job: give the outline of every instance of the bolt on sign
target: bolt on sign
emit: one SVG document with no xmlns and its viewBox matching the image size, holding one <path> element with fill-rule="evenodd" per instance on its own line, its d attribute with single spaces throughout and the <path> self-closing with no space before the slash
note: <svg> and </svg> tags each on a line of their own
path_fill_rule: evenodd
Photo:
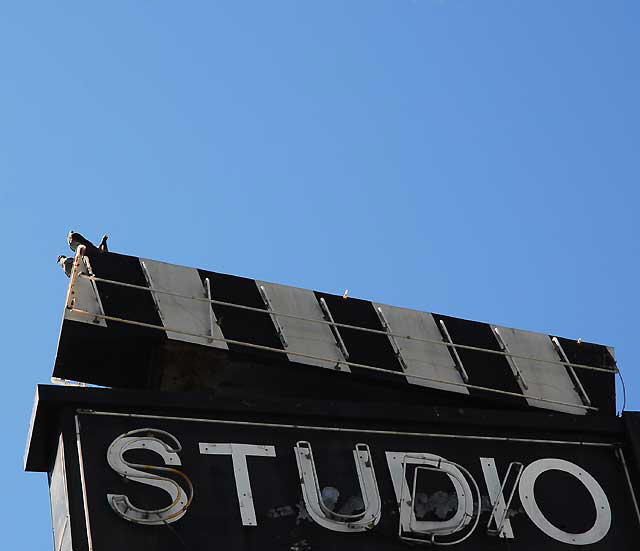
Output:
<svg viewBox="0 0 640 551">
<path fill-rule="evenodd" d="M 53 374 L 58 385 L 38 386 L 24 468 L 49 473 L 54 551 L 200 550 L 400 550 L 409 547 L 448 547 L 463 551 L 564 549 L 635 550 L 640 537 L 640 413 L 615 414 L 614 378 L 618 371 L 611 347 L 379 304 L 370 301 L 295 288 L 77 246 Z M 112 388 L 88 388 L 89 382 Z"/>
</svg>

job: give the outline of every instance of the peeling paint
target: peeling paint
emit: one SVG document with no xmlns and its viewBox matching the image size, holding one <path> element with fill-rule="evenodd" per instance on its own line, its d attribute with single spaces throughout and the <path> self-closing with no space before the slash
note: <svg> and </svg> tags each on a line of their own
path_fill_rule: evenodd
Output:
<svg viewBox="0 0 640 551">
<path fill-rule="evenodd" d="M 272 508 L 268 510 L 266 516 L 269 518 L 276 518 L 293 516 L 295 513 L 294 509 L 290 505 Z"/>
<path fill-rule="evenodd" d="M 452 516 L 458 508 L 458 499 L 456 494 L 442 491 L 437 491 L 431 495 L 423 493 L 417 493 L 415 498 L 414 511 L 417 519 L 422 519 L 430 513 L 432 513 L 440 520 L 445 520 Z"/>
<path fill-rule="evenodd" d="M 421 520 L 431 512 L 440 520 L 446 519 L 457 507 L 457 498 L 455 494 L 438 491 L 431 495 L 423 493 L 416 494 L 415 514 L 417 519 Z M 287 505 L 272 508 L 267 511 L 266 516 L 271 519 L 286 518 L 297 515 L 296 521 L 297 525 L 302 521 L 313 522 L 302 500 L 293 506 Z M 337 512 L 343 515 L 357 514 L 364 509 L 364 503 L 361 495 L 350 496 Z M 333 487 L 326 487 L 322 490 L 323 502 L 329 509 L 334 510 L 340 494 L 339 490 Z M 492 511 L 493 507 L 489 496 L 482 496 L 481 513 L 488 513 Z M 525 513 L 522 507 L 508 509 L 507 518 L 512 518 Z M 385 503 L 389 506 L 391 516 L 397 516 L 398 512 L 393 506 L 396 502 L 388 499 Z"/>
<path fill-rule="evenodd" d="M 308 512 L 302 498 L 299 503 L 295 505 L 298 510 L 298 513 L 296 519 L 296 525 L 299 525 L 302 521 L 306 521 L 313 522 L 313 521 Z"/>
<path fill-rule="evenodd" d="M 290 551 L 309 551 L 311 550 L 311 546 L 308 541 L 309 540 L 304 539 L 298 541 L 291 544 L 289 548 Z"/>
<path fill-rule="evenodd" d="M 481 513 L 485 512 L 490 513 L 493 509 L 493 505 L 489 496 L 481 496 Z M 507 514 L 507 518 L 512 518 L 526 513 L 522 507 L 513 508 L 513 503 L 512 506 L 508 509 Z"/>
<path fill-rule="evenodd" d="M 346 515 L 351 515 L 361 513 L 365 510 L 364 502 L 361 496 L 358 495 L 354 496 L 350 496 L 338 511 L 339 514 Z"/>
</svg>

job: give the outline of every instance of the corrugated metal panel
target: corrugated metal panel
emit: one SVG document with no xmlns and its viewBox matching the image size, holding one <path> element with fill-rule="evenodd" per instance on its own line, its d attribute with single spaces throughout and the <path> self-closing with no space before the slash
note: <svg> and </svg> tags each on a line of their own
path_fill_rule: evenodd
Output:
<svg viewBox="0 0 640 551">
<path fill-rule="evenodd" d="M 218 324 L 211 322 L 212 311 L 211 305 L 204 301 L 185 298 L 159 293 L 152 293 L 164 326 L 173 329 L 201 335 L 210 335 L 215 338 L 224 338 Z M 149 283 L 152 288 L 190 297 L 203 298 L 208 298 L 199 275 L 196 269 L 159 262 L 146 259 L 139 259 Z M 227 344 L 223 342 L 174 332 L 167 330 L 167 338 L 219 348 L 228 349 Z"/>
<path fill-rule="evenodd" d="M 65 467 L 64 450 L 62 435 L 60 435 L 56 457 L 49 485 L 54 546 L 54 551 L 72 551 L 72 544 L 69 514 L 68 498 Z"/>
<path fill-rule="evenodd" d="M 582 406 L 584 405 L 565 367 L 560 364 L 553 364 L 518 358 L 511 358 L 510 363 L 515 365 L 520 372 L 527 388 L 522 389 L 524 394 L 536 396 L 550 400 L 560 401 L 578 406 L 555 404 L 530 398 L 526 398 L 529 405 L 540 408 L 580 415 L 584 415 L 586 411 Z M 560 357 L 548 335 L 498 326 L 492 326 L 499 331 L 499 337 L 504 343 L 507 352 L 515 355 L 539 358 L 543 360 L 561 361 Z"/>
<path fill-rule="evenodd" d="M 421 386 L 465 394 L 469 393 L 466 387 L 447 384 L 447 382 L 460 384 L 464 383 L 447 347 L 436 343 L 397 337 L 393 337 L 406 367 L 407 379 L 409 383 Z M 442 341 L 442 337 L 433 317 L 430 313 L 400 308 L 374 303 L 375 308 L 381 308 L 388 323 L 390 332 L 396 335 L 415 338 Z M 433 382 L 411 377 L 411 375 L 418 375 L 439 380 L 444 382 Z"/>
<path fill-rule="evenodd" d="M 276 316 L 278 322 L 287 341 L 287 357 L 292 361 L 333 369 L 339 364 L 341 371 L 349 371 L 348 366 L 343 363 L 345 359 L 337 344 L 330 325 L 286 317 Z M 323 313 L 313 291 L 264 282 L 256 281 L 257 285 L 263 287 L 275 312 L 289 314 L 312 320 L 324 320 Z M 301 353 L 327 359 L 325 360 L 316 360 L 295 355 Z"/>
</svg>

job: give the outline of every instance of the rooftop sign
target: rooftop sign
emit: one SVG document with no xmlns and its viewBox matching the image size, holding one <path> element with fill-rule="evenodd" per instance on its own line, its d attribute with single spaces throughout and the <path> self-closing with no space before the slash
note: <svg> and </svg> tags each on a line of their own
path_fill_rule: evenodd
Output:
<svg viewBox="0 0 640 551">
<path fill-rule="evenodd" d="M 112 253 L 95 254 L 91 256 L 77 256 L 64 316 L 54 376 L 103 385 L 138 388 L 232 384 L 244 384 L 250 377 L 243 371 L 243 381 L 234 380 L 242 370 L 231 365 L 270 365 L 271 376 L 279 387 L 303 366 L 315 372 L 319 385 L 328 388 L 363 383 L 416 395 L 430 396 L 463 404 L 491 401 L 519 409 L 536 408 L 581 415 L 592 413 L 613 414 L 615 406 L 614 385 L 615 364 L 610 347 L 371 302 Z"/>
</svg>

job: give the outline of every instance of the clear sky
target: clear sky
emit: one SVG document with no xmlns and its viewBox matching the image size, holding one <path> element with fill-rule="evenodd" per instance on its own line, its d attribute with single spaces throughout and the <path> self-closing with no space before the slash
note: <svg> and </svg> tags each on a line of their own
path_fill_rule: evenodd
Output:
<svg viewBox="0 0 640 551">
<path fill-rule="evenodd" d="M 627 385 L 627 409 L 640 409 L 638 345 L 640 81 L 640 4 L 635 0 L 412 0 L 48 2 L 5 2 L 0 20 L 0 242 L 2 246 L 4 417 L 5 427 L 1 469 L 6 498 L 2 500 L 4 549 L 52 549 L 46 475 L 20 472 L 35 384 L 48 382 L 51 375 L 67 279 L 54 261 L 67 252 L 66 233 L 71 227 L 96 240 L 108 232 L 113 251 L 336 293 L 349 289 L 350 296 L 613 345 Z"/>
</svg>

